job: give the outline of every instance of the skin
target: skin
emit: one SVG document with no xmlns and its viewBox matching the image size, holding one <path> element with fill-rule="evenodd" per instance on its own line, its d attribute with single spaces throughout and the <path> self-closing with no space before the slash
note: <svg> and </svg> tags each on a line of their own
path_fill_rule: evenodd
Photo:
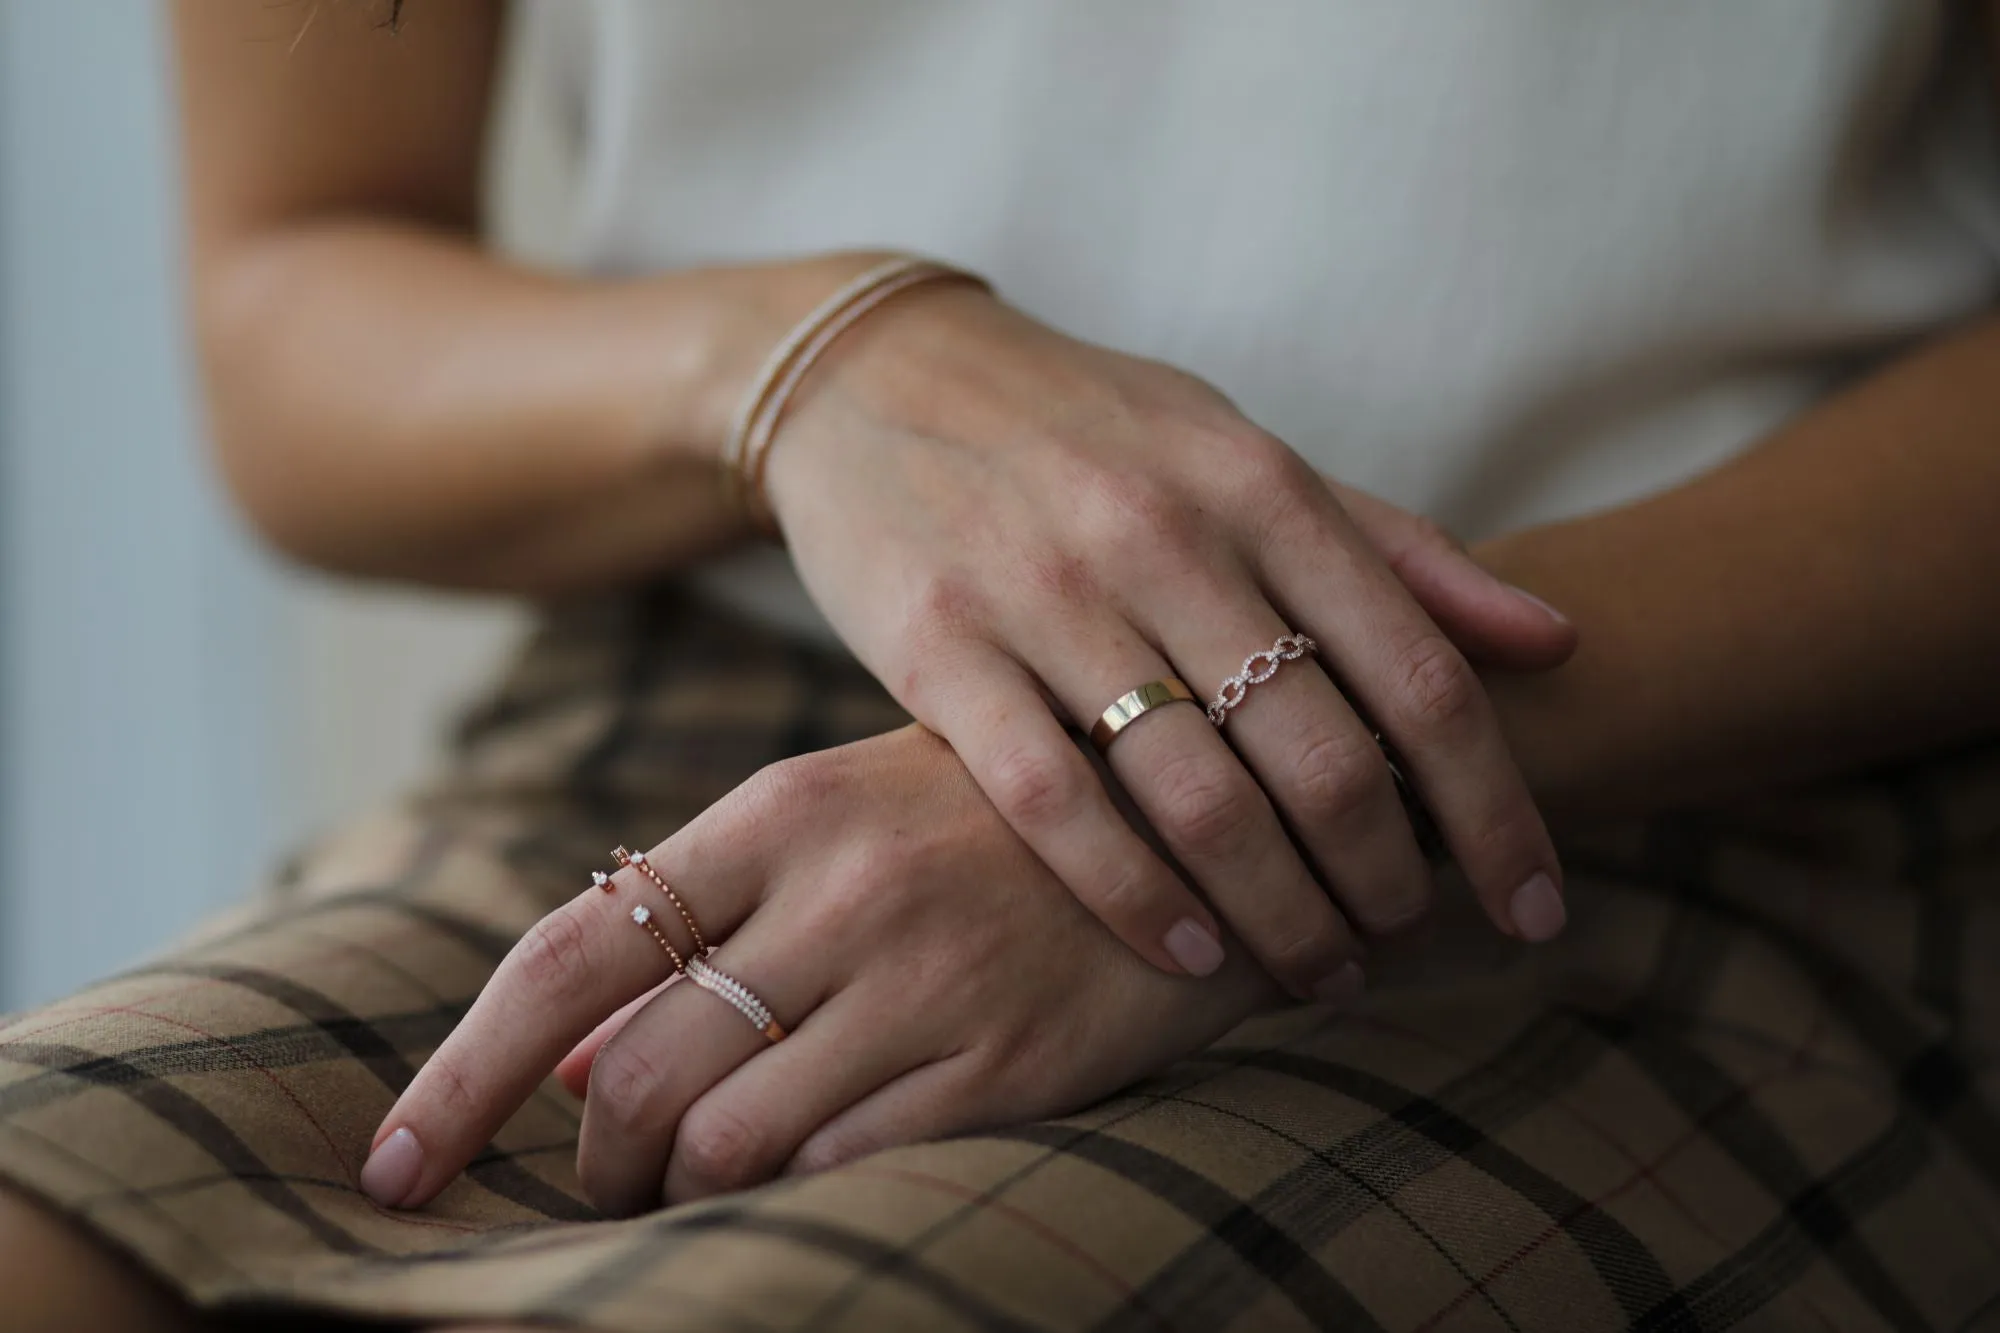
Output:
<svg viewBox="0 0 2000 1333">
<path fill-rule="evenodd" d="M 402 1202 L 422 1202 L 449 1180 L 526 1086 L 555 1066 L 589 1090 L 582 1169 L 593 1198 L 619 1212 L 837 1162 L 872 1147 L 1086 1102 L 1130 1050 L 1161 1063 L 1275 996 L 1251 956 L 1301 990 L 1359 953 L 1356 926 L 1403 894 L 1400 845 L 1359 814 L 1352 837 L 1303 838 L 1297 866 L 1270 850 L 1278 820 L 1298 820 L 1299 759 L 1275 748 L 1302 724 L 1359 750 L 1320 677 L 1294 665 L 1261 691 L 1266 727 L 1230 725 L 1248 765 L 1190 808 L 1237 804 L 1236 846 L 1189 849 L 1187 821 L 1156 819 L 1158 836 L 1205 887 L 1200 865 L 1267 858 L 1251 879 L 1342 909 L 1286 942 L 1222 893 L 1205 923 L 1242 930 L 1212 977 L 1171 976 L 1155 935 L 1121 951 L 1078 903 L 1118 928 L 1203 906 L 1150 870 L 1127 918 L 1086 867 L 1119 865 L 1141 836 L 1114 808 L 1120 781 L 1084 785 L 1055 728 L 1135 681 L 1144 644 L 1214 667 L 1199 634 L 1106 595 L 1003 606 L 940 563 L 898 599 L 933 614 L 880 615 L 842 593 L 929 545 L 914 517 L 871 552 L 839 553 L 841 462 L 931 504 L 952 498 L 954 468 L 1000 477 L 1014 521 L 1059 523 L 1060 558 L 1018 586 L 1119 588 L 1136 568 L 1226 568 L 1206 589 L 1214 616 L 1257 603 L 1298 624 L 1334 583 L 1380 613 L 1316 625 L 1347 686 L 1410 753 L 1432 805 L 1492 799 L 1517 779 L 1556 823 L 1759 789 L 1986 732 L 2000 724 L 2000 629 L 1986 572 L 2000 565 L 2000 323 L 1947 333 L 1697 482 L 1603 515 L 1509 535 L 1474 552 L 1485 567 L 1565 608 L 1578 636 L 1471 576 L 1434 532 L 1307 476 L 1211 392 L 1172 371 L 1082 346 L 970 291 L 941 290 L 881 312 L 814 374 L 772 458 L 771 499 L 814 592 L 867 663 L 950 743 L 905 731 L 765 773 L 653 852 L 723 938 L 717 962 L 754 984 L 798 1033 L 767 1051 L 735 1013 L 686 985 L 657 990 L 665 960 L 620 914 L 647 890 L 628 876 L 565 907 L 526 940 L 381 1128 L 415 1127 L 424 1161 Z M 392 41 L 334 5 L 290 56 L 263 6 L 190 0 L 179 19 L 190 125 L 197 301 L 222 462 L 246 508 L 284 550 L 337 570 L 535 593 L 608 584 L 684 563 L 741 537 L 740 522 L 713 501 L 712 457 L 737 392 L 781 333 L 868 255 L 602 285 L 523 273 L 481 254 L 468 234 L 494 26 L 484 5 L 427 4 Z M 967 434 L 925 453 L 941 408 L 977 421 L 1017 383 L 1060 383 L 1089 433 L 1031 420 L 1018 458 Z M 1522 820 L 1458 812 L 1454 848 L 1494 840 L 1482 896 L 1505 929 L 1508 878 L 1541 861 Z M 1049 1012 L 1037 988 L 984 981 L 978 1013 L 956 1010 L 929 965 L 1034 967 L 1043 953 L 1058 962 L 1065 1004 Z M 1134 777 L 1173 749 L 1131 751 L 1149 731 L 1201 749 L 1170 709 L 1112 751 L 1140 815 L 1168 812 L 1172 792 Z M 1421 673 L 1369 670 L 1384 660 L 1441 660 L 1443 733 L 1413 729 L 1384 693 Z M 1207 527 L 1187 522 L 1205 460 L 1248 454 L 1261 485 L 1224 497 Z M 33 1241 L 58 1269 L 85 1253 L 16 1203 L 0 1215 L 0 1258 Z M 1068 647 L 1121 622 L 1134 633 L 1093 682 L 1053 679 Z M 1120 441 L 1151 431 L 1179 451 L 1139 487 Z M 1060 515 L 1034 480 L 1038 458 L 1093 501 Z M 1040 737 L 1021 785 L 995 781 L 1007 737 Z M 1505 738 L 1460 787 L 1421 774 Z M 803 818 L 770 791 L 795 782 L 844 819 Z M 1381 805 L 1376 774 L 1331 783 L 1354 811 Z M 1036 1047 L 1037 1034 L 1088 1013 L 1094 1026 L 1058 1051 Z M 1019 679 L 1000 688 L 980 645 L 1018 647 Z M 722 833 L 755 819 L 770 859 L 746 860 Z M 810 936 L 859 924 L 832 961 L 808 958 Z M 945 643 L 906 636 L 939 613 L 969 631 Z M 1003 532 L 973 528 L 985 560 L 1012 560 Z M 822 902 L 795 867 L 840 864 Z M 1019 623 L 1039 610 L 1067 637 L 1031 641 Z M 119 1285 L 107 1276 L 73 1288 L 79 1311 Z M 914 392 L 905 368 L 927 356 L 936 398 Z M 1458 672 L 1458 656 L 1552 670 Z M 986 893 L 962 892 L 961 865 L 994 868 Z M 1284 550 L 1312 552 L 1311 571 L 1271 568 Z M 243 40 L 261 22 L 277 51 Z"/>
<path fill-rule="evenodd" d="M 967 286 L 911 292 L 841 342 L 803 387 L 769 468 L 770 499 L 795 561 L 838 633 L 911 714 L 951 742 L 1003 817 L 1096 915 L 1157 967 L 1184 974 L 1218 967 L 1224 922 L 1295 997 L 1338 983 L 1367 936 L 1410 924 L 1428 905 L 1429 876 L 1379 750 L 1349 699 L 1393 742 L 1498 928 L 1541 939 L 1561 927 L 1560 869 L 1549 837 L 1462 643 L 1433 617 L 1326 483 L 1209 388 L 1174 369 L 1075 341 Z M 730 416 L 772 345 L 833 288 L 881 258 L 857 253 L 611 284 L 527 273 L 484 252 L 472 229 L 498 7 L 446 2 L 413 10 L 391 40 L 364 7 L 332 7 L 294 44 L 280 41 L 268 5 L 238 0 L 179 8 L 196 297 L 220 458 L 246 508 L 282 548 L 351 572 L 545 592 L 615 583 L 681 566 L 747 534 L 715 479 Z M 1169 710 L 1116 748 L 1113 763 L 1175 864 L 1128 827 L 1063 733 L 1144 680 L 1184 673 L 1203 696 L 1289 626 L 1315 637 L 1346 693 L 1314 662 L 1285 671 L 1232 726 L 1233 749 L 1189 709 Z M 1485 619 L 1534 666 L 1561 660 L 1574 636 L 1545 610 L 1482 579 Z"/>
</svg>

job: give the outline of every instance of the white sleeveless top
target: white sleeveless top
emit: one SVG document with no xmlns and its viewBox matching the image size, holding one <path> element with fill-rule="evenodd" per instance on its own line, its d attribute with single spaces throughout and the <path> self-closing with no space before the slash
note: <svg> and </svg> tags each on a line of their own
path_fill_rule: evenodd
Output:
<svg viewBox="0 0 2000 1333">
<path fill-rule="evenodd" d="M 856 247 L 909 248 L 988 274 L 1008 299 L 1060 329 L 1200 374 L 1324 471 L 1439 520 L 1468 539 L 1618 503 L 1673 485 L 1744 449 L 1850 373 L 1991 302 L 2000 272 L 2000 180 L 1981 44 L 1950 0 L 1686 0 L 1671 4 L 1543 0 L 1177 0 L 529 0 L 518 13 L 498 229 L 577 269 L 619 274 Z M 726 560 L 705 581 L 739 604 L 793 627 L 818 623 L 780 553 Z"/>
</svg>

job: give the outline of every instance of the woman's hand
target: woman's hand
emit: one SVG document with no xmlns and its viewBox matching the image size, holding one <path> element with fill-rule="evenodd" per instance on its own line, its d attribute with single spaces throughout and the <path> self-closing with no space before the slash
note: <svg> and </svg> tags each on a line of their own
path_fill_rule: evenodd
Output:
<svg viewBox="0 0 2000 1333">
<path fill-rule="evenodd" d="M 1243 419 L 1219 393 L 1181 373 L 1065 338 L 972 288 L 931 289 L 898 299 L 837 346 L 795 404 L 769 457 L 769 498 L 809 589 L 847 643 L 914 716 L 951 743 L 1005 819 L 1096 915 L 1156 966 L 1200 976 L 1223 961 L 1211 912 L 1126 822 L 1061 723 L 1087 727 L 1111 701 L 1149 680 L 1179 675 L 1204 699 L 1249 656 L 1294 630 L 1318 640 L 1321 659 L 1289 663 L 1228 717 L 1226 740 L 1193 708 L 1164 706 L 1117 738 L 1109 764 L 1172 856 L 1270 972 L 1296 996 L 1316 995 L 1362 955 L 1359 935 L 1394 932 L 1424 914 L 1432 883 L 1372 730 L 1387 736 L 1495 924 L 1520 939 L 1548 939 L 1564 921 L 1557 856 L 1460 643 L 1485 637 L 1552 666 L 1574 643 L 1566 623 L 1376 500 L 1348 505 L 1293 452 Z M 1383 544 L 1421 552 L 1401 579 L 1380 554 Z M 1436 620 L 1411 592 L 1444 593 Z"/>
<path fill-rule="evenodd" d="M 787 1170 L 821 1169 L 884 1147 L 1074 1110 L 1210 1042 L 1278 994 L 1240 949 L 1209 979 L 1174 978 L 1144 965 L 1088 915 L 991 808 L 946 743 L 913 727 L 769 768 L 658 847 L 649 858 L 692 908 L 714 948 L 711 962 L 755 991 L 792 1033 L 773 1045 L 726 1003 L 682 980 L 655 993 L 594 1053 L 577 1165 L 588 1197 L 612 1215 L 753 1185 Z M 557 1063 L 609 1015 L 658 987 L 672 965 L 630 912 L 643 905 L 684 951 L 690 941 L 664 895 L 636 870 L 621 871 L 609 892 L 587 891 L 539 923 L 510 953 L 463 1021 L 419 1073 L 383 1123 L 362 1184 L 383 1205 L 410 1207 L 426 1202 L 458 1174 Z"/>
</svg>

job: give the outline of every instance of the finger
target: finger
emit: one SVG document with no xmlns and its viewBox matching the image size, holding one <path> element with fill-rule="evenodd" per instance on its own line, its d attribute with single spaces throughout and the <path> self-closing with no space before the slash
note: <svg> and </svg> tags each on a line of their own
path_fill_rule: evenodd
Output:
<svg viewBox="0 0 2000 1333">
<path fill-rule="evenodd" d="M 778 1176 L 803 1142 L 823 1125 L 919 1063 L 924 1043 L 892 998 L 887 1004 L 857 987 L 846 989 L 821 1006 L 798 1033 L 743 1064 L 696 1100 L 680 1120 L 666 1174 L 666 1198 L 672 1204 L 752 1187 Z M 884 1026 L 884 1014 L 897 1016 L 897 1026 Z"/>
<path fill-rule="evenodd" d="M 1368 717 L 1401 752 L 1411 781 L 1490 918 L 1509 935 L 1533 941 L 1551 939 L 1563 925 L 1560 867 L 1550 837 L 1508 747 L 1482 685 L 1464 657 L 1353 530 L 1345 515 L 1327 494 L 1323 509 L 1296 508 L 1273 524 L 1261 555 L 1265 585 L 1282 614 L 1319 642 L 1322 655 Z"/>
<path fill-rule="evenodd" d="M 556 1068 L 556 1075 L 570 1093 L 580 1101 L 586 1096 L 590 1071 L 599 1050 L 613 1036 L 651 999 L 679 979 L 677 974 L 649 991 L 624 1005 L 601 1023 L 563 1058 Z"/>
<path fill-rule="evenodd" d="M 994 649 L 967 678 L 978 683 L 935 698 L 937 719 L 925 723 L 947 739 L 1003 818 L 1083 905 L 1138 954 L 1159 969 L 1177 975 L 1207 976 L 1221 966 L 1224 956 L 1216 917 L 1121 815 L 1094 768 L 1051 713 L 1037 682 L 1015 661 Z"/>
<path fill-rule="evenodd" d="M 477 1154 L 563 1056 L 605 1016 L 657 985 L 672 967 L 650 935 L 630 919 L 634 906 L 646 905 L 664 924 L 671 915 L 656 888 L 633 869 L 613 876 L 609 893 L 591 887 L 538 922 L 511 950 L 464 1018 L 406 1088 L 378 1129 L 360 1184 L 369 1195 L 385 1207 L 416 1207 L 432 1198 Z M 716 938 L 727 936 L 748 909 L 756 890 L 728 857 L 709 857 L 698 876 L 683 862 L 688 846 L 710 844 L 697 822 L 652 853 L 655 864 L 678 887 Z M 711 845 L 734 845 L 719 837 Z"/>
<path fill-rule="evenodd" d="M 1421 607 L 1469 658 L 1495 667 L 1524 671 L 1547 670 L 1569 659 L 1577 645 L 1577 631 L 1565 615 L 1536 596 L 1489 573 L 1438 525 L 1361 491 L 1330 482 L 1329 487 L 1364 536 Z"/>
<path fill-rule="evenodd" d="M 802 1143 L 784 1168 L 786 1174 L 812 1174 L 840 1167 L 880 1151 L 1016 1122 L 1034 1115 L 1032 1108 L 1016 1107 L 981 1086 L 981 1058 L 969 1051 L 940 1062 L 924 1065 L 900 1076 L 820 1126 Z"/>
<path fill-rule="evenodd" d="M 1318 998 L 1320 991 L 1352 984 L 1345 970 L 1362 952 L 1353 933 L 1291 842 L 1263 789 L 1195 706 L 1176 703 L 1161 706 L 1135 720 L 1108 745 L 1105 760 L 1161 840 L 1269 973 L 1298 998 Z M 1180 673 L 1130 624 L 1044 626 L 1044 638 L 1061 645 L 1034 666 L 1065 704 L 1086 715 L 1146 681 Z"/>
<path fill-rule="evenodd" d="M 579 1181 L 590 1202 L 610 1216 L 628 1216 L 659 1206 L 667 1163 L 682 1116 L 695 1100 L 744 1063 L 771 1050 L 774 1044 L 735 1007 L 689 978 L 667 988 L 646 1005 L 599 1051 L 591 1072 L 577 1156 Z M 828 960 L 812 939 L 780 932 L 754 918 L 736 937 L 713 951 L 706 962 L 754 992 L 783 1026 L 807 1028 L 831 981 Z"/>
<path fill-rule="evenodd" d="M 1387 761 L 1373 735 L 1313 657 L 1281 662 L 1263 682 L 1249 686 L 1237 707 L 1225 714 L 1222 734 L 1269 795 L 1348 920 L 1368 935 L 1389 935 L 1413 926 L 1431 903 L 1432 874 L 1414 836 Z M 1209 686 L 1247 668 L 1246 659 L 1292 631 L 1253 584 L 1232 582 L 1189 584 L 1155 610 L 1164 622 L 1149 627 L 1181 662 Z"/>
</svg>

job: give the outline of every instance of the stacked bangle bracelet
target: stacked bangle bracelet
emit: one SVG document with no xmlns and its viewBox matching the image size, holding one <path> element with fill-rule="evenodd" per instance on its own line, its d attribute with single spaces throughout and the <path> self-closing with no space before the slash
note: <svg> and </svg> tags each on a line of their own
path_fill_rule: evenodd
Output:
<svg viewBox="0 0 2000 1333">
<path fill-rule="evenodd" d="M 826 298 L 785 336 L 759 369 L 734 418 L 722 452 L 723 476 L 732 497 L 768 535 L 777 535 L 776 523 L 764 493 L 765 462 L 778 424 L 805 375 L 839 337 L 894 296 L 918 286 L 941 281 L 962 281 L 988 287 L 984 279 L 956 267 L 913 256 L 899 256 L 871 267 Z"/>
</svg>

